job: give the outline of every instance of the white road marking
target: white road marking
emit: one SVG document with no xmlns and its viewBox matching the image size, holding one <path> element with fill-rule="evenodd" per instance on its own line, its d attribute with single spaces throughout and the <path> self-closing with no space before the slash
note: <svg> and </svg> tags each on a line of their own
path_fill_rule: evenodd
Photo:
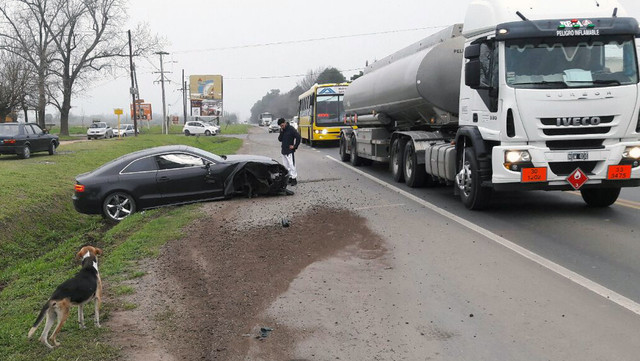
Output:
<svg viewBox="0 0 640 361">
<path fill-rule="evenodd" d="M 327 155 L 326 157 L 345 167 L 350 169 L 363 176 L 412 200 L 431 210 L 460 224 L 465 227 L 486 237 L 518 254 L 579 285 L 605 298 L 640 316 L 640 305 L 634 301 L 605 287 L 562 266 L 522 247 L 492 232 L 462 218 L 455 215 L 405 191 L 383 181 L 339 160 Z"/>
<path fill-rule="evenodd" d="M 363 207 L 355 208 L 354 210 L 358 211 L 363 210 L 367 210 L 380 208 L 395 207 L 400 207 L 406 205 L 403 203 L 401 204 L 394 204 L 380 205 Z"/>
</svg>

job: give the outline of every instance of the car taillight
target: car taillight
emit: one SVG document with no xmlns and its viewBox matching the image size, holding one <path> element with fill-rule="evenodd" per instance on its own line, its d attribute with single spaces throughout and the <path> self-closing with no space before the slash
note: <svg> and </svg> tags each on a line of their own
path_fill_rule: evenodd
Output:
<svg viewBox="0 0 640 361">
<path fill-rule="evenodd" d="M 6 139 L 5 141 L 4 139 L 4 144 L 15 144 L 16 142 L 16 140 L 14 139 Z"/>
<path fill-rule="evenodd" d="M 80 184 L 76 184 L 74 188 L 76 193 L 81 193 L 85 191 L 85 186 Z"/>
</svg>

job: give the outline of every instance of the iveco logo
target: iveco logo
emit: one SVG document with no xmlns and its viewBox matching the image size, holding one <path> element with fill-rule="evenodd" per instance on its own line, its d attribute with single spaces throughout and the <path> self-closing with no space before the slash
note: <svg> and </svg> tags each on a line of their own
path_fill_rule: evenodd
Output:
<svg viewBox="0 0 640 361">
<path fill-rule="evenodd" d="M 601 121 L 600 117 L 569 117 L 565 118 L 556 118 L 556 124 L 558 127 L 563 126 L 577 126 L 600 125 Z"/>
</svg>

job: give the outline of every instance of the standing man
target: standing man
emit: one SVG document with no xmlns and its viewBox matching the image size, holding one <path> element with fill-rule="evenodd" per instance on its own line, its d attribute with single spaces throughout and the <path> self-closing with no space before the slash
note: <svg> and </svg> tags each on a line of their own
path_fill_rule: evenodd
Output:
<svg viewBox="0 0 640 361">
<path fill-rule="evenodd" d="M 283 162 L 289 173 L 290 178 L 289 183 L 293 186 L 297 185 L 297 172 L 295 166 L 294 152 L 298 147 L 301 141 L 301 136 L 295 129 L 286 122 L 284 118 L 280 118 L 276 121 L 280 128 L 280 133 L 278 139 L 281 143 L 281 153 Z"/>
</svg>

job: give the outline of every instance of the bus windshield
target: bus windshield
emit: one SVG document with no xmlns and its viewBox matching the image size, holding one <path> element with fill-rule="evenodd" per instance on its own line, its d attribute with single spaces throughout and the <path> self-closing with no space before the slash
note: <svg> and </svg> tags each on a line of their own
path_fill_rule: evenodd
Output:
<svg viewBox="0 0 640 361">
<path fill-rule="evenodd" d="M 507 42 L 505 47 L 506 81 L 509 86 L 516 88 L 541 89 L 550 89 L 580 87 L 597 87 L 626 85 L 638 83 L 638 75 L 635 46 L 631 37 L 608 37 L 587 41 L 583 39 L 544 39 Z"/>
<path fill-rule="evenodd" d="M 342 101 L 343 95 L 334 95 L 326 96 L 318 95 L 317 98 L 316 123 L 317 126 L 343 125 L 342 120 L 344 113 L 343 103 Z"/>
</svg>

